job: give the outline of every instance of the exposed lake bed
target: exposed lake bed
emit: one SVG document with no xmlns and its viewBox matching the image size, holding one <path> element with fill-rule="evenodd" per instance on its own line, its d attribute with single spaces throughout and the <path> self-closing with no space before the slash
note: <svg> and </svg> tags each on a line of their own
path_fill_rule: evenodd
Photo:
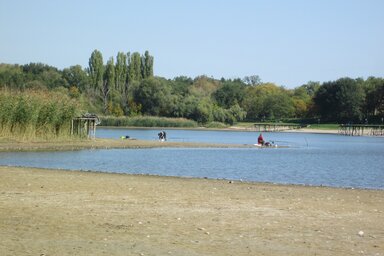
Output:
<svg viewBox="0 0 384 256">
<path fill-rule="evenodd" d="M 0 220 L 0 251 L 7 255 L 226 255 L 384 255 L 384 224 L 381 220 L 384 213 L 384 191 L 286 185 L 279 185 L 221 180 L 117 174 L 14 167 L 0 167 L 0 199 L 1 203 Z"/>
</svg>

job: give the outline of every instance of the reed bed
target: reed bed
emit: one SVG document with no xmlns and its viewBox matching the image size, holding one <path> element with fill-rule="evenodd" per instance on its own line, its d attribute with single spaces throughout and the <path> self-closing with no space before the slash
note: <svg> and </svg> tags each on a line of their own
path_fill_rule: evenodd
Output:
<svg viewBox="0 0 384 256">
<path fill-rule="evenodd" d="M 0 137 L 9 137 L 27 140 L 38 138 L 48 139 L 57 138 L 70 137 L 71 119 L 76 116 L 78 108 L 76 102 L 70 99 L 67 95 L 57 92 L 37 92 L 33 91 L 13 92 L 2 90 L 0 93 Z"/>
<path fill-rule="evenodd" d="M 106 116 L 101 118 L 101 124 L 99 125 L 106 126 L 113 126 L 122 127 L 126 126 L 133 127 L 176 127 L 193 128 L 198 126 L 197 122 L 190 120 L 182 118 L 169 118 L 161 117 L 147 116 L 125 117 L 114 117 Z"/>
</svg>

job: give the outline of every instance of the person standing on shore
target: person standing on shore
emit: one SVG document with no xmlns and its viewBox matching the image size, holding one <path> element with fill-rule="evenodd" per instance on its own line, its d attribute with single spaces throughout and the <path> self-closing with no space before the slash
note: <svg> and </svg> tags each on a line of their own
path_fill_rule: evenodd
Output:
<svg viewBox="0 0 384 256">
<path fill-rule="evenodd" d="M 162 141 L 166 141 L 167 140 L 166 137 L 166 132 L 164 131 L 162 131 L 158 133 L 159 140 Z"/>
</svg>

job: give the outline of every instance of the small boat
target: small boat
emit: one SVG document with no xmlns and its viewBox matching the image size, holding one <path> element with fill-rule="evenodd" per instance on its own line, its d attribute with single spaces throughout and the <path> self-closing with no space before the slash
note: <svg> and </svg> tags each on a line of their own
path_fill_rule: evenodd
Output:
<svg viewBox="0 0 384 256">
<path fill-rule="evenodd" d="M 277 145 L 273 143 L 275 142 L 269 143 L 271 142 L 267 142 L 264 144 L 254 144 L 254 146 L 262 148 L 276 148 L 280 146 Z"/>
</svg>

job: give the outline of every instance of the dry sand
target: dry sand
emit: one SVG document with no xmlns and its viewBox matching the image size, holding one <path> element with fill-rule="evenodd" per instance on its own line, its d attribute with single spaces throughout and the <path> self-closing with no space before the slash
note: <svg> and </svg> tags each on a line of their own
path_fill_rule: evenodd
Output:
<svg viewBox="0 0 384 256">
<path fill-rule="evenodd" d="M 223 180 L 192 179 L 165 177 L 35 169 L 30 168 L 0 167 L 0 255 L 179 255 L 380 255 L 384 255 L 384 190 L 361 190 L 252 183 L 230 182 Z"/>
</svg>

